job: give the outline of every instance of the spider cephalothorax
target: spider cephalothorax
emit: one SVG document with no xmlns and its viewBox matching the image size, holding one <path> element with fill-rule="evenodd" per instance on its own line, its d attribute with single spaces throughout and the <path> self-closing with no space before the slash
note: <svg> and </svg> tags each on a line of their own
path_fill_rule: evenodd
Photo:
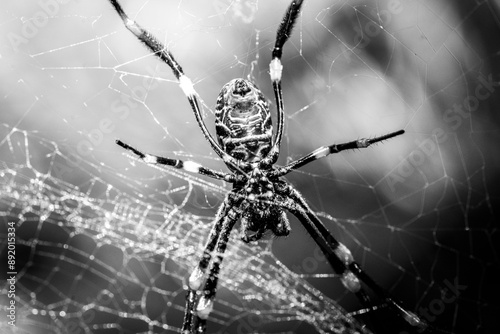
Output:
<svg viewBox="0 0 500 334">
<path fill-rule="evenodd" d="M 270 67 L 270 74 L 276 101 L 276 132 L 274 136 L 268 101 L 253 82 L 243 79 L 235 79 L 224 85 L 218 97 L 215 114 L 217 142 L 212 136 L 204 123 L 197 94 L 192 83 L 168 49 L 148 32 L 127 16 L 116 0 L 109 0 L 129 30 L 155 54 L 171 68 L 194 113 L 197 122 L 206 139 L 214 151 L 230 169 L 229 173 L 207 168 L 195 162 L 162 157 L 144 153 L 119 140 L 117 144 L 133 153 L 147 163 L 165 165 L 232 183 L 233 187 L 226 196 L 217 213 L 202 256 L 187 281 L 188 291 L 182 333 L 204 333 L 206 321 L 213 308 L 219 273 L 230 234 L 237 221 L 241 221 L 242 232 L 241 239 L 246 242 L 260 239 L 265 231 L 270 230 L 277 236 L 287 235 L 291 230 L 284 210 L 296 216 L 323 252 L 325 257 L 345 287 L 357 296 L 365 305 L 369 305 L 369 298 L 361 285 L 361 281 L 399 315 L 414 326 L 425 327 L 425 323 L 390 297 L 389 293 L 373 281 L 360 267 L 347 247 L 337 241 L 307 203 L 300 192 L 282 178 L 286 174 L 320 158 L 342 151 L 368 147 L 372 144 L 403 134 L 403 130 L 370 139 L 361 139 L 345 143 L 324 146 L 284 166 L 275 166 L 279 155 L 284 128 L 284 111 L 281 84 L 282 69 L 281 58 L 284 46 L 300 13 L 303 0 L 292 0 L 278 29 Z M 342 323 L 350 328 L 338 328 L 344 333 L 357 333 L 363 331 L 362 326 L 348 319 Z"/>
<path fill-rule="evenodd" d="M 236 159 L 249 162 L 258 161 L 267 155 L 271 147 L 273 129 L 268 102 L 260 90 L 250 81 L 243 79 L 234 79 L 223 86 L 217 99 L 215 115 L 216 119 L 215 123 L 217 136 L 219 143 L 225 152 Z"/>
</svg>

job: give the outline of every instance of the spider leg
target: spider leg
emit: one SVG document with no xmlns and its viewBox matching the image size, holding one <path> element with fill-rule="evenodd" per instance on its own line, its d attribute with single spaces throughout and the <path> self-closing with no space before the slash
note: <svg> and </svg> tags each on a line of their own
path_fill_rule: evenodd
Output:
<svg viewBox="0 0 500 334">
<path fill-rule="evenodd" d="M 341 276 L 341 281 L 345 288 L 354 293 L 361 301 L 364 305 L 369 304 L 369 298 L 365 291 L 361 288 L 361 281 L 389 306 L 397 312 L 409 324 L 423 329 L 428 325 L 414 313 L 406 309 L 397 301 L 391 297 L 389 293 L 375 282 L 361 267 L 354 259 L 349 249 L 333 237 L 322 222 L 310 208 L 301 194 L 290 185 L 280 187 L 280 193 L 286 198 L 291 201 L 283 203 L 285 207 L 296 216 L 312 237 L 325 255 L 328 261 L 336 273 Z"/>
<path fill-rule="evenodd" d="M 234 193 L 230 193 L 225 199 L 217 213 L 215 220 L 202 256 L 197 267 L 193 271 L 188 280 L 188 292 L 186 298 L 186 308 L 182 331 L 182 333 L 204 333 L 206 326 L 206 320 L 213 308 L 213 302 L 215 297 L 220 269 L 231 231 L 240 217 L 242 212 L 239 207 L 243 199 L 233 200 Z M 210 263 L 211 266 L 207 273 Z M 214 253 L 214 259 L 211 258 Z"/>
<path fill-rule="evenodd" d="M 272 53 L 272 59 L 270 63 L 270 75 L 273 86 L 277 108 L 277 127 L 276 134 L 273 146 L 266 158 L 266 163 L 273 164 L 277 161 L 284 128 L 284 110 L 282 92 L 281 81 L 283 66 L 281 60 L 283 47 L 291 35 L 292 30 L 300 11 L 303 1 L 301 0 L 293 0 L 287 9 L 278 29 L 275 44 Z"/>
<path fill-rule="evenodd" d="M 146 163 L 151 164 L 158 164 L 165 165 L 173 167 L 177 169 L 181 169 L 192 173 L 196 173 L 207 176 L 217 179 L 221 179 L 227 182 L 235 182 L 236 178 L 234 174 L 226 173 L 207 168 L 195 162 L 191 161 L 185 161 L 181 160 L 162 157 L 144 153 L 119 140 L 116 140 L 116 144 L 129 151 L 133 153 L 140 159 Z"/>
<path fill-rule="evenodd" d="M 222 149 L 213 138 L 207 128 L 202 118 L 196 91 L 195 90 L 192 82 L 184 73 L 180 65 L 174 58 L 171 52 L 157 39 L 133 20 L 129 18 L 123 10 L 120 4 L 115 0 L 109 0 L 112 5 L 121 18 L 127 29 L 130 31 L 151 51 L 171 68 L 181 88 L 188 100 L 194 113 L 197 122 L 202 131 L 204 136 L 211 146 L 214 151 L 227 163 L 232 163 L 237 165 L 236 161 L 229 155 L 222 150 Z"/>
<path fill-rule="evenodd" d="M 364 138 L 346 143 L 329 145 L 330 146 L 323 146 L 304 156 L 292 162 L 285 166 L 276 168 L 276 172 L 271 175 L 273 176 L 282 176 L 309 163 L 327 156 L 334 153 L 338 153 L 342 151 L 362 148 L 366 148 L 375 143 L 395 137 L 404 133 L 404 130 L 400 130 L 385 135 L 369 139 Z"/>
</svg>

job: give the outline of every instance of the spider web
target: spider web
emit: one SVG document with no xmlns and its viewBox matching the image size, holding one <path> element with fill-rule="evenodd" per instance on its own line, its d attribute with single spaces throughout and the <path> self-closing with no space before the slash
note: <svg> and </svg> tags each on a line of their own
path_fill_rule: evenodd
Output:
<svg viewBox="0 0 500 334">
<path fill-rule="evenodd" d="M 210 168 L 225 170 L 225 166 L 208 147 L 170 70 L 145 50 L 125 28 L 107 1 L 39 1 L 4 1 L 0 7 L 1 37 L 0 216 L 1 264 L 7 264 L 8 228 L 14 222 L 16 234 L 16 327 L 9 326 L 9 271 L 1 269 L 2 284 L 0 329 L 7 333 L 180 333 L 184 308 L 184 280 L 198 260 L 216 211 L 230 185 L 176 170 L 152 167 L 136 161 L 113 143 L 118 138 L 150 153 L 196 161 Z M 426 322 L 445 333 L 494 333 L 499 306 L 498 212 L 499 124 L 498 8 L 498 1 L 307 1 L 283 57 L 286 124 L 280 166 L 323 145 L 405 129 L 406 134 L 371 148 L 328 157 L 289 175 L 288 180 L 299 189 L 335 237 L 351 249 L 356 260 L 383 287 Z M 346 292 L 309 236 L 292 216 L 292 234 L 286 238 L 267 238 L 255 244 L 244 245 L 234 232 L 225 258 L 214 310 L 208 324 L 209 333 L 328 333 L 361 323 L 392 333 L 419 332 L 404 324 L 380 301 L 364 309 L 352 294 Z M 252 77 L 269 99 L 273 96 L 268 70 L 274 34 L 289 1 L 226 0 L 122 1 L 125 10 L 169 47 L 199 92 L 208 128 L 213 129 L 215 99 L 222 85 L 234 77 Z"/>
</svg>

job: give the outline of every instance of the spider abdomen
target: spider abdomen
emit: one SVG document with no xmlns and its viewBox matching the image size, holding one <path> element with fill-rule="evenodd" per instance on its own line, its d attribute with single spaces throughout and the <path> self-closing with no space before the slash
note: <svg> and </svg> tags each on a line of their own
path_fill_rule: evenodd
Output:
<svg viewBox="0 0 500 334">
<path fill-rule="evenodd" d="M 272 123 L 268 103 L 261 91 L 250 81 L 243 79 L 235 79 L 223 86 L 217 100 L 216 113 L 216 131 L 218 140 L 224 151 L 233 157 L 242 161 L 253 162 L 261 160 L 265 157 L 271 148 L 272 132 Z"/>
</svg>

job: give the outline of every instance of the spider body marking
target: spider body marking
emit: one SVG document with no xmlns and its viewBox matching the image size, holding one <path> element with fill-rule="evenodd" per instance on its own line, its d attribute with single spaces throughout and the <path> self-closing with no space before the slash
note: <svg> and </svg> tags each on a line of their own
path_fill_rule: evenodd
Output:
<svg viewBox="0 0 500 334">
<path fill-rule="evenodd" d="M 225 181 L 233 185 L 217 212 L 202 255 L 187 280 L 186 308 L 182 330 L 182 334 L 205 333 L 206 321 L 213 309 L 219 273 L 230 234 L 237 222 L 241 221 L 241 239 L 245 242 L 259 240 L 268 229 L 277 236 L 287 235 L 291 230 L 285 211 L 291 212 L 297 218 L 325 255 L 326 259 L 340 279 L 346 289 L 355 294 L 363 305 L 368 308 L 373 306 L 364 288 L 370 289 L 385 306 L 389 307 L 409 324 L 421 330 L 429 326 L 414 313 L 405 308 L 369 276 L 354 259 L 349 249 L 337 240 L 309 206 L 298 190 L 284 180 L 283 176 L 311 162 L 342 151 L 369 147 L 370 145 L 404 134 L 404 129 L 369 139 L 364 138 L 345 143 L 323 146 L 304 156 L 284 166 L 276 166 L 284 127 L 284 110 L 281 83 L 282 68 L 281 59 L 283 47 L 289 38 L 304 0 L 292 0 L 277 30 L 270 66 L 270 76 L 275 96 L 277 125 L 274 134 L 268 102 L 254 83 L 244 79 L 235 79 L 223 86 L 216 103 L 215 121 L 217 141 L 212 137 L 202 118 L 200 106 L 194 86 L 172 54 L 165 46 L 133 20 L 128 17 L 116 0 L 109 0 L 128 30 L 154 54 L 170 67 L 188 101 L 200 129 L 213 150 L 227 166 L 230 172 L 224 172 L 207 168 L 195 162 L 163 157 L 145 153 L 119 140 L 115 142 L 146 163 L 163 165 Z M 363 331 L 363 325 L 347 320 L 342 323 L 342 333 L 357 333 Z M 331 331 L 338 331 L 338 326 Z"/>
<path fill-rule="evenodd" d="M 215 114 L 216 118 L 215 123 L 217 139 L 223 150 L 241 163 L 246 162 L 250 163 L 262 160 L 269 152 L 272 146 L 272 136 L 273 130 L 271 116 L 268 103 L 265 97 L 255 84 L 248 80 L 241 79 L 234 79 L 224 85 L 217 99 Z"/>
<path fill-rule="evenodd" d="M 254 83 L 245 79 L 239 78 L 232 80 L 223 86 L 217 99 L 215 114 L 216 118 L 215 122 L 217 139 L 223 150 L 237 160 L 239 169 L 247 174 L 240 182 L 234 182 L 234 189 L 245 194 L 246 202 L 243 206 L 247 209 L 242 212 L 241 221 L 241 240 L 247 242 L 259 240 L 266 230 L 271 230 L 277 236 L 289 235 L 290 227 L 283 208 L 274 204 L 277 195 L 274 190 L 275 181 L 268 178 L 269 171 L 273 170 L 272 165 L 262 162 L 272 148 L 272 135 L 273 131 L 271 115 L 268 102 L 263 94 Z M 227 164 L 229 169 L 233 169 L 233 164 Z"/>
</svg>

